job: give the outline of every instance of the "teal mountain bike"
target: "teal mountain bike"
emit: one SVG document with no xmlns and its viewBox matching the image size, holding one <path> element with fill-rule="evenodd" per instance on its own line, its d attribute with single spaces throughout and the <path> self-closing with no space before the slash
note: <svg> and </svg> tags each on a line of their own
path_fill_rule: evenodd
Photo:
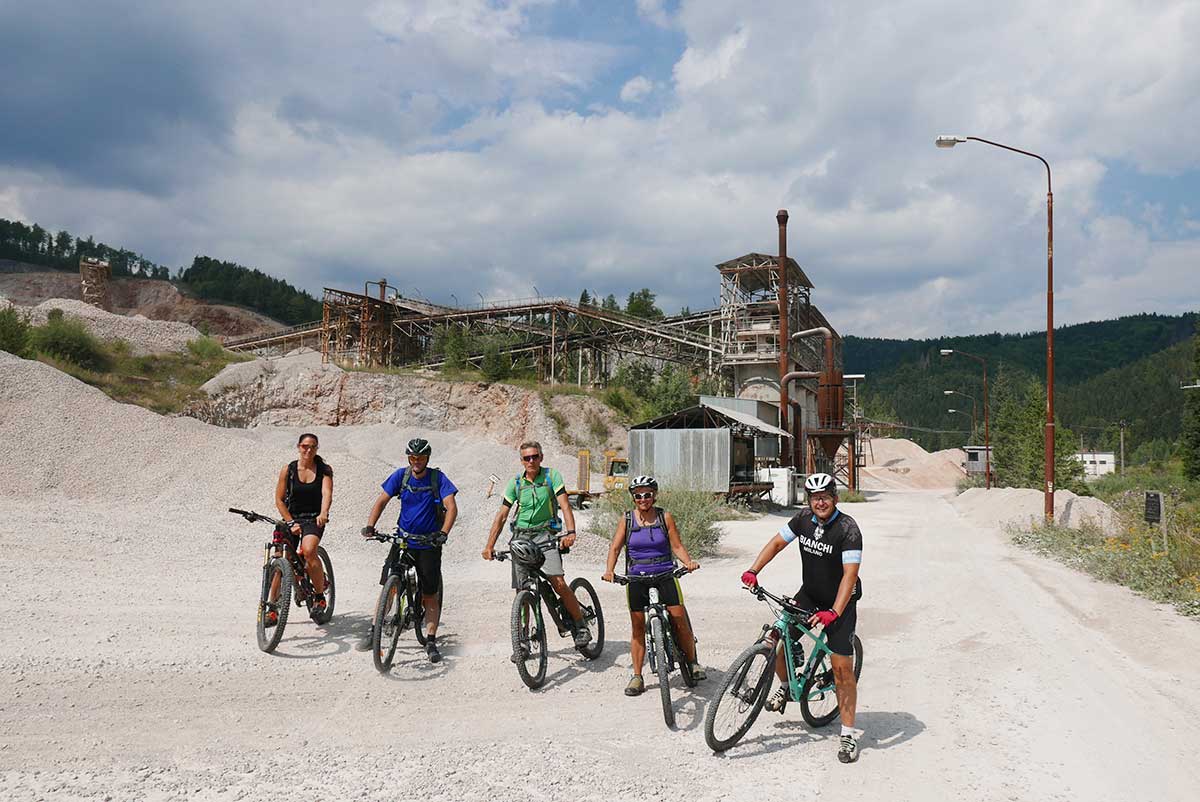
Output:
<svg viewBox="0 0 1200 802">
<path fill-rule="evenodd" d="M 781 648 L 785 656 L 790 700 L 799 700 L 804 720 L 812 727 L 826 726 L 838 717 L 839 709 L 829 649 L 823 632 L 816 634 L 806 623 L 815 611 L 802 609 L 790 599 L 775 595 L 758 586 L 746 589 L 772 607 L 776 616 L 776 622 L 764 626 L 761 636 L 738 656 L 726 674 L 720 693 L 709 705 L 705 721 L 705 739 L 710 748 L 720 753 L 734 745 L 748 732 L 763 708 L 775 677 L 776 653 Z M 853 639 L 855 677 L 860 676 L 863 660 L 863 646 L 856 634 Z M 804 650 L 805 641 L 811 641 L 811 650 L 806 660 Z"/>
</svg>

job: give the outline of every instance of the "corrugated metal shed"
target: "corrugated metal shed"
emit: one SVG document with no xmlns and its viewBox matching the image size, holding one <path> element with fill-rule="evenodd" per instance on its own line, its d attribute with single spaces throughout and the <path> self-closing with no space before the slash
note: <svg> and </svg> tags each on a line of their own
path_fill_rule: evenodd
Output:
<svg viewBox="0 0 1200 802">
<path fill-rule="evenodd" d="M 691 429 L 634 429 L 629 432 L 630 475 L 650 474 L 656 477 L 662 485 L 718 492 L 727 492 L 731 479 L 731 431 L 727 428 Z"/>
</svg>

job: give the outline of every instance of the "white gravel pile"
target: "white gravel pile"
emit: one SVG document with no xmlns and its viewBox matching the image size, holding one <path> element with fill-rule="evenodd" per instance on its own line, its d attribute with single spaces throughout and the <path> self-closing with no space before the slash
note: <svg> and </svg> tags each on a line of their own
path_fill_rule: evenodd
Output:
<svg viewBox="0 0 1200 802">
<path fill-rule="evenodd" d="M 405 445 L 412 437 L 427 437 L 435 448 L 432 463 L 459 487 L 460 518 L 455 531 L 468 534 L 447 546 L 447 560 L 477 556 L 491 518 L 498 508 L 502 483 L 487 497 L 492 472 L 505 481 L 521 469 L 514 448 L 470 433 L 444 432 L 385 424 L 333 427 L 261 427 L 249 430 L 218 428 L 187 417 L 164 417 L 137 406 L 116 403 L 97 390 L 49 366 L 0 352 L 0 438 L 7 446 L 8 459 L 0 462 L 0 485 L 14 495 L 34 497 L 49 495 L 71 502 L 128 505 L 132 515 L 144 514 L 185 521 L 209 537 L 241 522 L 226 512 L 226 507 L 250 508 L 274 516 L 274 486 L 280 468 L 296 456 L 295 444 L 300 432 L 310 430 L 320 437 L 320 453 L 336 470 L 331 526 L 340 536 L 358 533 L 383 480 L 396 467 L 406 464 Z M 400 507 L 394 500 L 382 519 L 387 526 L 394 524 Z M 559 467 L 568 477 L 572 465 Z"/>
<path fill-rule="evenodd" d="M 95 336 L 103 340 L 122 339 L 129 343 L 132 352 L 137 355 L 165 352 L 180 352 L 186 350 L 187 343 L 202 336 L 201 332 L 185 322 L 150 320 L 141 316 L 129 317 L 110 313 L 79 300 L 65 299 L 51 299 L 31 308 L 31 322 L 37 325 L 44 325 L 52 309 L 61 309 L 66 316 L 80 319 Z"/>
<path fill-rule="evenodd" d="M 1011 525 L 1026 527 L 1042 520 L 1044 513 L 1044 494 L 1041 490 L 1025 488 L 971 488 L 953 499 L 952 504 L 963 517 L 981 526 L 1002 526 Z M 1068 490 L 1058 489 L 1055 493 L 1055 522 L 1062 526 L 1078 528 L 1088 521 L 1099 526 L 1106 532 L 1115 534 L 1119 529 L 1119 520 L 1115 511 L 1101 500 L 1090 497 L 1081 497 Z"/>
</svg>

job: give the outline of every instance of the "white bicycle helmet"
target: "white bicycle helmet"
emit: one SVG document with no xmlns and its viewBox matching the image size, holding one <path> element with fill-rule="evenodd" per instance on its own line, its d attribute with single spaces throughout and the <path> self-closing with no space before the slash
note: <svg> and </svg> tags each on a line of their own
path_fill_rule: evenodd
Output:
<svg viewBox="0 0 1200 802">
<path fill-rule="evenodd" d="M 644 487 L 649 487 L 657 491 L 658 487 L 658 482 L 652 475 L 640 475 L 633 478 L 628 485 L 628 489 L 632 493 L 635 488 Z"/>
<path fill-rule="evenodd" d="M 816 473 L 808 476 L 805 480 L 804 484 L 806 493 L 810 495 L 819 492 L 828 492 L 835 496 L 837 495 L 837 487 L 833 477 L 826 473 Z"/>
</svg>

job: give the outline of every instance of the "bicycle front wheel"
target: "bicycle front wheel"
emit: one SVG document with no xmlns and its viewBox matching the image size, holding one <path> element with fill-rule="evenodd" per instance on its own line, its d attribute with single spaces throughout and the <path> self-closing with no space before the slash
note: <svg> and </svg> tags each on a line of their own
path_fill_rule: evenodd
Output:
<svg viewBox="0 0 1200 802">
<path fill-rule="evenodd" d="M 774 649 L 765 642 L 757 642 L 745 650 L 735 661 L 728 672 L 719 694 L 710 702 L 705 721 L 705 739 L 710 748 L 718 752 L 724 751 L 738 742 L 748 731 L 761 711 L 771 686 L 774 663 Z"/>
<path fill-rule="evenodd" d="M 324 611 L 320 614 L 313 616 L 313 621 L 319 625 L 327 624 L 332 618 L 336 600 L 336 590 L 334 573 L 330 557 L 323 547 L 318 547 L 318 556 L 324 572 L 325 582 L 325 589 L 324 593 L 326 604 Z"/>
<path fill-rule="evenodd" d="M 260 650 L 267 653 L 273 652 L 280 641 L 286 624 L 291 600 L 293 583 L 293 573 L 286 559 L 278 556 L 269 561 L 263 570 L 264 574 L 257 619 L 257 640 Z M 272 626 L 268 626 L 266 620 L 269 612 L 275 612 L 278 621 Z M 278 595 L 273 603 L 269 598 L 272 584 L 278 585 Z"/>
<path fill-rule="evenodd" d="M 839 716 L 839 704 L 830 657 L 826 651 L 821 657 L 805 679 L 802 685 L 800 702 L 803 718 L 812 727 L 827 726 Z M 861 641 L 856 634 L 853 639 L 854 659 L 854 673 L 856 680 L 860 676 L 863 659 L 863 647 Z"/>
<path fill-rule="evenodd" d="M 675 719 L 671 699 L 669 681 L 669 668 L 668 649 L 672 647 L 668 643 L 661 616 L 655 615 L 650 619 L 651 648 L 657 657 L 655 662 L 660 691 L 660 695 L 664 720 L 669 728 L 675 728 Z"/>
<path fill-rule="evenodd" d="M 531 689 L 537 689 L 544 683 L 547 669 L 546 634 L 538 596 L 528 589 L 523 589 L 517 593 L 514 599 L 511 616 L 511 627 L 513 658 L 522 681 Z"/>
<path fill-rule="evenodd" d="M 399 575 L 391 575 L 381 591 L 377 604 L 374 620 L 372 636 L 372 652 L 373 662 L 378 671 L 387 672 L 391 667 L 406 614 L 408 602 L 406 590 Z"/>
<path fill-rule="evenodd" d="M 598 597 L 592 585 L 585 578 L 579 577 L 571 581 L 569 587 L 575 595 L 583 615 L 584 622 L 588 625 L 592 633 L 592 639 L 586 647 L 577 647 L 579 653 L 589 660 L 594 660 L 598 658 L 603 650 L 605 634 L 603 615 Z"/>
</svg>

